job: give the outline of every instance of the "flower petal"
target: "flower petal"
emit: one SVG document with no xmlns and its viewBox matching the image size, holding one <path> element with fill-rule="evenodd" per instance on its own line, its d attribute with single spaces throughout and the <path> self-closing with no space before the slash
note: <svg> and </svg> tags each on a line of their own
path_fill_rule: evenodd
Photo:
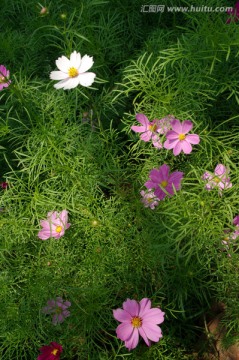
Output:
<svg viewBox="0 0 239 360">
<path fill-rule="evenodd" d="M 144 128 L 148 128 L 149 124 L 150 126 L 150 121 L 148 119 L 144 114 L 140 113 L 139 113 L 137 114 L 136 115 L 136 120 L 144 126 L 146 127 Z"/>
<path fill-rule="evenodd" d="M 140 327 L 139 329 L 139 333 L 144 340 L 147 346 L 150 346 L 150 342 L 146 335 L 145 331 L 144 331 L 143 327 Z"/>
<path fill-rule="evenodd" d="M 146 313 L 150 310 L 151 306 L 151 300 L 147 298 L 143 298 L 139 303 L 140 307 L 139 316 L 140 317 L 142 318 L 145 313 L 146 311 Z"/>
<path fill-rule="evenodd" d="M 142 126 L 132 126 L 131 129 L 132 130 L 136 132 L 145 132 L 147 130 L 146 127 Z"/>
<path fill-rule="evenodd" d="M 63 88 L 65 90 L 67 90 L 77 87 L 79 83 L 79 77 L 76 77 L 72 78 L 68 78 L 66 83 L 65 84 Z"/>
<path fill-rule="evenodd" d="M 186 141 L 187 141 L 192 144 L 199 144 L 200 140 L 200 137 L 196 134 L 190 134 L 186 136 Z"/>
<path fill-rule="evenodd" d="M 160 310 L 162 309 L 156 308 L 151 308 L 146 311 L 143 316 L 143 325 L 145 321 L 146 322 L 149 322 L 153 324 L 160 324 L 164 321 L 164 317 L 165 313 Z"/>
<path fill-rule="evenodd" d="M 63 88 L 64 88 L 64 87 L 67 83 L 69 79 L 69 78 L 62 80 L 59 82 L 55 84 L 54 83 L 54 88 L 58 89 Z"/>
<path fill-rule="evenodd" d="M 216 173 L 214 174 L 220 176 L 223 175 L 226 171 L 228 169 L 222 164 L 218 164 L 215 169 L 214 173 Z M 230 172 L 228 171 L 226 172 L 228 173 Z"/>
<path fill-rule="evenodd" d="M 180 121 L 177 119 L 173 119 L 175 120 L 172 120 L 171 124 L 172 130 L 179 134 L 183 133 L 182 129 L 182 125 Z"/>
<path fill-rule="evenodd" d="M 87 73 L 79 74 L 77 78 L 78 79 L 78 83 L 83 86 L 86 87 L 87 87 L 91 86 L 94 81 L 94 80 L 96 76 L 96 74 L 92 72 L 85 72 Z"/>
<path fill-rule="evenodd" d="M 145 141 L 146 142 L 150 141 L 152 137 L 152 132 L 148 130 L 149 131 L 147 131 L 140 136 L 141 140 Z"/>
<path fill-rule="evenodd" d="M 193 123 L 191 121 L 187 120 L 186 120 L 182 122 L 182 133 L 185 134 L 189 132 L 193 127 Z"/>
<path fill-rule="evenodd" d="M 67 73 L 68 73 L 68 71 L 70 67 L 70 61 L 67 57 L 63 56 L 61 57 L 60 57 L 56 60 L 56 64 L 59 70 L 64 72 Z"/>
<path fill-rule="evenodd" d="M 175 156 L 179 155 L 182 150 L 182 141 L 178 141 L 174 147 L 173 149 L 173 153 Z"/>
<path fill-rule="evenodd" d="M 169 140 L 178 140 L 179 134 L 172 130 L 168 131 L 166 134 L 166 138 Z"/>
<path fill-rule="evenodd" d="M 73 67 L 77 69 L 80 67 L 81 63 L 81 57 L 80 53 L 79 53 L 75 51 L 70 55 L 70 67 Z"/>
<path fill-rule="evenodd" d="M 81 60 L 80 67 L 79 65 L 78 70 L 80 74 L 84 73 L 89 70 L 92 66 L 94 62 L 93 59 L 94 58 L 87 55 L 84 55 Z"/>
<path fill-rule="evenodd" d="M 129 340 L 125 341 L 125 345 L 129 350 L 133 349 L 138 345 L 139 339 L 139 332 L 137 328 L 134 328 L 133 332 Z"/>
<path fill-rule="evenodd" d="M 168 149 L 169 150 L 174 148 L 180 140 L 178 139 L 172 140 L 174 139 L 170 140 L 167 139 L 164 143 L 164 148 Z"/>
<path fill-rule="evenodd" d="M 143 322 L 142 327 L 148 339 L 149 339 L 155 342 L 157 342 L 160 340 L 158 339 L 162 337 L 162 332 L 159 326 L 156 325 L 149 322 Z"/>
<path fill-rule="evenodd" d="M 124 310 L 119 308 L 120 309 L 113 310 L 113 315 L 116 320 L 122 322 L 126 322 L 130 323 L 130 322 L 132 318 L 132 317 L 128 312 Z"/>
<path fill-rule="evenodd" d="M 55 80 L 60 80 L 67 79 L 69 77 L 68 74 L 61 71 L 52 71 L 50 74 L 50 79 Z"/>
<path fill-rule="evenodd" d="M 181 145 L 181 150 L 186 154 L 187 154 L 191 153 L 192 149 L 192 148 L 191 144 L 187 141 L 187 137 L 185 140 L 180 141 Z"/>
<path fill-rule="evenodd" d="M 127 299 L 123 304 L 123 309 L 129 313 L 132 317 L 137 316 L 138 316 L 139 310 L 139 305 L 137 301 L 135 300 Z"/>
<path fill-rule="evenodd" d="M 118 326 L 116 330 L 117 337 L 123 341 L 127 341 L 132 335 L 134 329 L 130 322 L 128 323 L 124 322 L 119 325 Z"/>
</svg>

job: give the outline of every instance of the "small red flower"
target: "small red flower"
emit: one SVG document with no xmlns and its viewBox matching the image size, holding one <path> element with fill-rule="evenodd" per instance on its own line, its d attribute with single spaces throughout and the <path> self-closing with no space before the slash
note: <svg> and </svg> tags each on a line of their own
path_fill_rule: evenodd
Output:
<svg viewBox="0 0 239 360">
<path fill-rule="evenodd" d="M 2 182 L 1 184 L 0 182 L 0 187 L 1 185 L 2 189 L 6 189 L 8 187 L 8 183 L 6 182 Z"/>
<path fill-rule="evenodd" d="M 38 356 L 37 360 L 60 360 L 60 354 L 61 354 L 63 350 L 61 345 L 55 342 L 51 342 L 50 345 L 46 345 L 40 348 L 39 351 L 42 353 Z"/>
</svg>

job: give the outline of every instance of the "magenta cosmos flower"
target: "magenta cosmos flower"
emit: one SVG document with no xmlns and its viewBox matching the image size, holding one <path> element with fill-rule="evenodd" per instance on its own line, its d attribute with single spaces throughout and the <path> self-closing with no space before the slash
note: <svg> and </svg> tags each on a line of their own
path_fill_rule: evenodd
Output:
<svg viewBox="0 0 239 360">
<path fill-rule="evenodd" d="M 64 300 L 60 297 L 57 297 L 56 300 L 52 299 L 47 301 L 47 306 L 42 309 L 42 312 L 45 314 L 53 314 L 52 323 L 55 325 L 62 323 L 65 319 L 66 318 L 70 316 L 70 312 L 71 311 L 67 310 L 71 305 L 72 304 L 68 301 L 62 301 Z"/>
<path fill-rule="evenodd" d="M 228 176 L 230 170 L 227 168 L 222 164 L 218 164 L 215 169 L 213 173 L 207 172 L 207 171 L 203 174 L 202 179 L 208 181 L 205 187 L 208 191 L 216 187 L 218 187 L 220 194 L 224 189 L 231 188 L 232 186 L 232 182 L 231 184 L 230 179 Z"/>
<path fill-rule="evenodd" d="M 37 360 L 59 360 L 60 358 L 60 354 L 62 353 L 63 349 L 61 345 L 55 342 L 51 342 L 50 345 L 46 345 L 40 348 L 39 351 L 42 353 L 38 356 Z"/>
<path fill-rule="evenodd" d="M 6 68 L 4 65 L 0 65 L 0 90 L 3 90 L 4 87 L 8 87 L 10 85 L 11 81 L 12 80 L 9 80 L 10 73 Z"/>
<path fill-rule="evenodd" d="M 116 331 L 117 337 L 121 340 L 125 342 L 125 346 L 130 350 L 135 348 L 139 341 L 139 334 L 142 337 L 147 345 L 150 347 L 151 341 L 158 342 L 161 337 L 162 339 L 162 332 L 158 324 L 161 324 L 164 320 L 164 312 L 162 312 L 160 308 L 151 308 L 151 302 L 149 298 L 144 298 L 138 303 L 137 301 L 128 299 L 123 303 L 123 309 L 119 309 L 113 310 L 113 315 L 116 320 L 122 323 L 117 327 Z"/>
<path fill-rule="evenodd" d="M 152 189 L 149 189 L 148 193 L 143 190 L 140 192 L 141 196 L 142 196 L 141 201 L 144 205 L 146 207 L 148 207 L 152 209 L 155 209 L 156 205 L 157 207 L 159 203 L 159 200 L 155 195 Z"/>
<path fill-rule="evenodd" d="M 199 136 L 196 134 L 192 134 L 186 135 L 188 132 L 192 130 L 193 125 L 191 121 L 187 120 L 186 120 L 181 123 L 178 119 L 174 119 L 171 123 L 172 129 L 167 132 L 166 137 L 167 139 L 164 144 L 164 148 L 169 149 L 173 149 L 173 153 L 175 156 L 179 155 L 182 150 L 185 154 L 187 154 L 191 153 L 192 149 L 191 143 L 192 144 L 197 144 L 201 141 L 200 140 Z"/>
<path fill-rule="evenodd" d="M 169 175 L 170 169 L 169 165 L 164 164 L 158 169 L 152 169 L 149 175 L 150 179 L 143 185 L 145 186 L 149 189 L 154 189 L 154 193 L 158 198 L 159 200 L 163 200 L 166 196 L 170 196 L 174 195 L 176 191 L 180 190 L 181 185 L 181 181 L 183 177 L 183 172 L 176 171 L 170 174 Z"/>
<path fill-rule="evenodd" d="M 51 237 L 58 239 L 64 235 L 65 231 L 65 230 L 69 228 L 71 224 L 69 223 L 68 222 L 68 214 L 67 210 L 63 210 L 63 211 L 59 213 L 55 211 L 56 212 L 49 212 L 46 220 L 41 220 L 40 223 L 43 228 L 38 234 L 38 237 L 43 240 L 46 240 Z"/>
<path fill-rule="evenodd" d="M 61 80 L 53 86 L 57 89 L 63 88 L 65 90 L 71 89 L 77 87 L 79 84 L 85 87 L 91 86 L 94 81 L 96 74 L 92 72 L 87 72 L 92 66 L 94 62 L 92 57 L 85 55 L 82 58 L 80 53 L 75 51 L 70 55 L 70 59 L 64 56 L 60 57 L 56 60 L 56 64 L 59 70 L 60 71 L 52 71 L 50 74 L 50 78 L 53 80 Z"/>
<path fill-rule="evenodd" d="M 227 14 L 231 15 L 230 16 L 227 20 L 226 23 L 228 24 L 232 22 L 238 22 L 239 18 L 239 2 L 236 3 L 234 8 L 230 10 L 227 10 Z"/>
</svg>

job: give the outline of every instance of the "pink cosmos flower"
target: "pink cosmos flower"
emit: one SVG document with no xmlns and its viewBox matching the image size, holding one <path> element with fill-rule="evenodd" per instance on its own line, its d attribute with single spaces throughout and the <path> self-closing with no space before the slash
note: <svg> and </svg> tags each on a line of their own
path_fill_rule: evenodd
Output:
<svg viewBox="0 0 239 360">
<path fill-rule="evenodd" d="M 144 114 L 140 113 L 138 114 L 136 114 L 136 118 L 139 123 L 143 125 L 141 126 L 132 126 L 131 129 L 136 132 L 141 132 L 142 134 L 140 137 L 143 141 L 147 142 L 154 138 L 154 137 L 157 133 L 159 129 L 159 127 L 158 120 L 156 119 L 151 122 L 148 119 Z"/>
<path fill-rule="evenodd" d="M 69 223 L 68 222 L 68 214 L 67 210 L 63 210 L 63 211 L 59 213 L 55 211 L 56 212 L 49 212 L 46 220 L 41 220 L 40 223 L 43 228 L 43 229 L 39 231 L 38 236 L 41 240 L 46 240 L 51 237 L 58 239 L 64 235 L 65 231 L 65 230 L 69 228 L 71 224 Z"/>
<path fill-rule="evenodd" d="M 67 308 L 71 306 L 71 303 L 68 301 L 62 301 L 64 300 L 60 297 L 57 297 L 56 300 L 48 300 L 47 302 L 47 306 L 42 309 L 42 312 L 46 314 L 53 314 L 52 323 L 55 325 L 59 324 L 57 323 L 62 323 L 65 319 L 65 318 L 70 316 L 70 311 L 67 310 Z"/>
<path fill-rule="evenodd" d="M 38 356 L 37 360 L 60 360 L 60 354 L 62 353 L 63 349 L 61 345 L 55 342 L 51 342 L 50 345 L 46 345 L 40 348 L 39 351 L 42 353 Z"/>
<path fill-rule="evenodd" d="M 145 207 L 150 207 L 151 209 L 155 209 L 156 205 L 157 207 L 159 203 L 159 199 L 154 195 L 152 188 L 151 190 L 150 188 L 148 192 L 145 192 L 143 189 L 140 193 L 142 196 L 141 202 L 143 203 Z"/>
<path fill-rule="evenodd" d="M 6 68 L 4 65 L 0 65 L 0 90 L 3 90 L 4 87 L 8 87 L 10 85 L 11 81 L 12 80 L 9 80 L 10 73 Z"/>
<path fill-rule="evenodd" d="M 158 342 L 161 337 L 162 339 L 162 332 L 160 328 L 157 324 L 161 324 L 164 320 L 165 313 L 159 308 L 151 308 L 151 302 L 149 298 L 144 298 L 138 303 L 137 301 L 128 299 L 123 303 L 123 309 L 119 308 L 113 311 L 113 315 L 116 320 L 122 323 L 117 327 L 116 332 L 118 338 L 125 342 L 125 346 L 130 350 L 135 348 L 139 341 L 139 334 L 142 337 L 147 345 L 150 347 L 151 341 Z"/>
<path fill-rule="evenodd" d="M 193 125 L 191 121 L 187 120 L 186 120 L 181 123 L 178 119 L 174 119 L 171 123 L 172 129 L 167 132 L 166 137 L 167 139 L 164 144 L 164 148 L 169 149 L 173 149 L 173 153 L 175 156 L 179 155 L 182 150 L 185 154 L 187 154 L 191 153 L 192 149 L 191 143 L 192 144 L 199 144 L 200 140 L 199 136 L 196 134 L 192 134 L 186 135 L 188 132 L 192 130 Z"/>
<path fill-rule="evenodd" d="M 131 129 L 136 132 L 140 132 L 143 134 L 139 137 L 144 141 L 147 142 L 151 140 L 152 140 L 153 145 L 157 148 L 161 148 L 163 147 L 159 134 L 163 134 L 170 129 L 170 124 L 173 117 L 170 115 L 167 117 L 163 118 L 159 120 L 155 118 L 151 123 L 148 119 L 144 114 L 138 113 L 140 114 L 136 114 L 136 118 L 138 122 L 142 124 L 142 126 L 132 126 Z"/>
<path fill-rule="evenodd" d="M 167 196 L 171 197 L 170 196 L 174 195 L 176 191 L 180 190 L 181 185 L 181 181 L 183 177 L 183 172 L 176 171 L 170 174 L 169 175 L 170 169 L 169 165 L 163 164 L 159 169 L 155 169 L 151 170 L 150 175 L 149 173 L 150 179 L 143 185 L 145 186 L 149 189 L 155 189 L 154 194 L 159 198 L 157 199 L 162 200 Z"/>
<path fill-rule="evenodd" d="M 219 192 L 221 195 L 222 191 L 222 190 L 227 189 L 232 187 L 232 182 L 231 184 L 230 179 L 228 176 L 230 170 L 227 168 L 222 164 L 218 164 L 215 169 L 213 174 L 206 171 L 203 175 L 201 179 L 206 180 L 209 182 L 204 187 L 208 190 L 214 189 L 213 188 L 217 187 L 219 188 Z"/>
<path fill-rule="evenodd" d="M 239 2 L 236 3 L 234 8 L 230 10 L 227 10 L 227 14 L 228 14 L 231 16 L 227 19 L 226 24 L 228 24 L 232 22 L 238 22 L 239 18 Z"/>
</svg>

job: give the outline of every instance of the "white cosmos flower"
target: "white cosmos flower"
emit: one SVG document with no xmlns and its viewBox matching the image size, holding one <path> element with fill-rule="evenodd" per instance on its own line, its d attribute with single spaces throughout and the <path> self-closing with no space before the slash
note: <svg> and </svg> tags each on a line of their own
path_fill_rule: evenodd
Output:
<svg viewBox="0 0 239 360">
<path fill-rule="evenodd" d="M 81 55 L 75 51 L 70 55 L 70 59 L 64 56 L 60 57 L 56 60 L 56 65 L 60 71 L 52 71 L 50 74 L 50 78 L 53 80 L 61 80 L 53 86 L 57 89 L 63 88 L 65 90 L 74 88 L 80 84 L 85 87 L 91 86 L 94 81 L 96 74 L 92 72 L 87 72 L 92 66 L 94 62 L 92 57 L 85 55 L 81 58 Z"/>
</svg>

